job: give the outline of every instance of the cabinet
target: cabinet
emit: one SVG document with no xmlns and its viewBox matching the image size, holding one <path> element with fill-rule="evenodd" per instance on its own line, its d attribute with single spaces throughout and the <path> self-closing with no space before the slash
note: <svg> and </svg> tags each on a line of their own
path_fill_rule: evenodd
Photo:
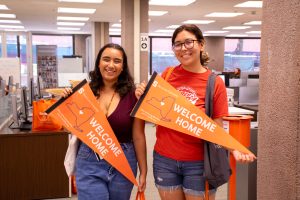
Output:
<svg viewBox="0 0 300 200">
<path fill-rule="evenodd" d="M 52 132 L 47 133 L 43 132 L 39 133 L 25 132 L 14 132 L 12 134 L 10 129 L 7 134 L 4 130 L 0 130 L 0 199 L 31 199 L 60 198 L 69 197 L 70 185 L 69 179 L 65 171 L 63 162 L 68 145 L 68 133 L 64 132 Z"/>
</svg>

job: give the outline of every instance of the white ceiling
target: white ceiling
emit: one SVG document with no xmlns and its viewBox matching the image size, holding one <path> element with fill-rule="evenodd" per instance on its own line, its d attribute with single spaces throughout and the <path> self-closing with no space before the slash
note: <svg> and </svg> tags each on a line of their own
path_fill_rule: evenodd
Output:
<svg viewBox="0 0 300 200">
<path fill-rule="evenodd" d="M 118 23 L 121 18 L 121 0 L 104 0 L 104 2 L 100 4 L 82 3 L 74 3 L 58 2 L 58 0 L 0 0 L 0 4 L 6 5 L 10 10 L 0 10 L 0 13 L 5 13 L 16 14 L 17 20 L 20 20 L 26 31 L 42 33 L 46 32 L 51 33 L 90 33 L 90 22 L 94 22 L 96 21 L 103 22 Z M 161 10 L 169 12 L 165 15 L 158 17 L 151 16 L 149 24 L 149 34 L 153 33 L 159 29 L 167 29 L 166 27 L 170 25 L 181 25 L 183 21 L 192 19 L 195 20 L 216 20 L 216 22 L 206 25 L 198 25 L 203 32 L 213 30 L 222 30 L 223 27 L 232 26 L 241 26 L 243 23 L 251 21 L 260 21 L 262 16 L 262 8 L 237 8 L 233 6 L 247 0 L 195 0 L 197 1 L 185 7 L 159 6 L 149 6 L 149 10 Z M 89 21 L 78 31 L 67 32 L 57 30 L 57 16 L 78 16 L 90 17 Z M 96 12 L 92 15 L 84 14 L 60 14 L 56 12 L 58 7 L 91 8 L 95 8 Z M 246 14 L 237 17 L 229 18 L 219 18 L 205 17 L 203 16 L 212 12 L 242 12 Z M 231 30 L 227 33 L 219 34 L 209 34 L 215 36 L 225 36 L 229 34 L 244 34 L 249 31 L 260 31 L 261 27 L 260 25 L 255 25 L 248 29 L 244 30 Z M 249 37 L 256 37 L 260 34 L 248 34 Z"/>
</svg>

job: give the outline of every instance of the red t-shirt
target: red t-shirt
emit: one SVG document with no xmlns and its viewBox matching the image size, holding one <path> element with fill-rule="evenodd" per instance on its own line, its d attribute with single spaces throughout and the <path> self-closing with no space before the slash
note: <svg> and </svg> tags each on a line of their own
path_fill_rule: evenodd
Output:
<svg viewBox="0 0 300 200">
<path fill-rule="evenodd" d="M 203 160 L 203 140 L 197 138 L 162 126 L 157 126 L 156 136 L 157 140 L 154 148 L 156 152 L 166 157 L 181 161 L 194 161 Z M 203 73 L 195 73 L 187 71 L 179 65 L 173 71 L 169 77 L 167 81 L 175 88 L 184 96 L 205 113 L 205 94 L 207 82 L 208 78 L 211 73 L 210 69 Z M 226 88 L 221 78 L 217 76 L 215 86 L 213 108 L 213 118 L 219 118 L 228 115 L 228 108 Z M 166 76 L 168 69 L 162 73 L 162 77 Z"/>
</svg>

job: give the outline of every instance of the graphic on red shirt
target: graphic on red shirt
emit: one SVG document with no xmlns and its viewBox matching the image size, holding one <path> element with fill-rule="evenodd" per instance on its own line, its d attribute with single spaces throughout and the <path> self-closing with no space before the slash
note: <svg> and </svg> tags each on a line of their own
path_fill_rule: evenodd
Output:
<svg viewBox="0 0 300 200">
<path fill-rule="evenodd" d="M 83 132 L 83 131 L 80 127 L 81 125 L 90 120 L 92 116 L 94 116 L 95 113 L 94 112 L 91 108 L 87 107 L 82 107 L 80 108 L 76 103 L 72 102 L 66 104 L 67 108 L 71 111 L 73 118 L 73 127 L 77 130 L 81 132 Z"/>
<path fill-rule="evenodd" d="M 181 94 L 187 98 L 193 105 L 195 105 L 199 98 L 197 95 L 197 92 L 190 87 L 184 86 L 183 86 L 176 88 L 176 89 L 181 92 Z"/>
<path fill-rule="evenodd" d="M 155 97 L 150 98 L 152 99 L 147 100 L 147 104 L 148 103 L 160 111 L 161 119 L 162 120 L 168 122 L 172 121 L 171 120 L 170 118 L 167 118 L 167 116 L 170 112 L 174 104 L 175 100 L 173 97 L 167 96 L 168 97 L 164 97 L 160 100 Z"/>
</svg>

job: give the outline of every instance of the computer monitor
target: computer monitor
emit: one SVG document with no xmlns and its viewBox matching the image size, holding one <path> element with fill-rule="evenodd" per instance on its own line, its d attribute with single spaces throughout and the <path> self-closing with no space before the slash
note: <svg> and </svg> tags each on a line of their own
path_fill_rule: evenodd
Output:
<svg viewBox="0 0 300 200">
<path fill-rule="evenodd" d="M 239 87 L 239 105 L 258 105 L 259 97 L 259 87 Z"/>
<path fill-rule="evenodd" d="M 29 85 L 29 105 L 32 106 L 33 104 L 34 99 L 35 101 L 35 91 L 34 82 L 33 78 L 30 78 Z"/>
<path fill-rule="evenodd" d="M 254 87 L 252 86 L 258 87 L 259 85 L 259 79 L 247 79 L 247 86 L 250 87 Z"/>
<path fill-rule="evenodd" d="M 8 82 L 7 89 L 10 94 L 11 94 L 13 87 L 13 83 L 14 85 L 13 80 L 13 76 L 9 76 L 8 78 Z"/>
<path fill-rule="evenodd" d="M 19 128 L 20 123 L 19 122 L 18 108 L 17 103 L 17 98 L 16 94 L 12 94 L 11 96 L 12 110 L 13 121 L 11 125 L 8 127 L 13 128 Z"/>
<path fill-rule="evenodd" d="M 38 76 L 37 79 L 37 98 L 40 99 L 42 98 L 42 91 L 41 93 L 42 87 L 42 80 L 41 76 Z"/>
<path fill-rule="evenodd" d="M 22 121 L 28 121 L 28 111 L 29 109 L 27 95 L 27 90 L 26 92 L 27 88 L 26 87 L 22 87 L 21 90 L 21 95 L 20 93 L 21 101 L 21 105 L 20 116 Z"/>
<path fill-rule="evenodd" d="M 0 88 L 0 96 L 3 95 L 1 96 L 5 96 L 6 91 L 5 93 L 6 83 L 6 81 L 5 80 L 1 80 L 0 85 L 1 83 Z"/>
</svg>

